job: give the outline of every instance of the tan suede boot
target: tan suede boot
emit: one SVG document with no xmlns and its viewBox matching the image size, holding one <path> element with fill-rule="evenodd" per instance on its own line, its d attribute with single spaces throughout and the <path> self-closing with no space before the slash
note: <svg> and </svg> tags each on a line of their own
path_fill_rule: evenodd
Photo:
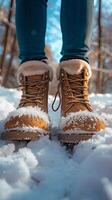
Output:
<svg viewBox="0 0 112 200">
<path fill-rule="evenodd" d="M 91 136 L 105 128 L 106 126 L 105 122 L 95 113 L 93 112 L 92 107 L 88 99 L 88 82 L 91 75 L 91 70 L 89 64 L 82 60 L 76 59 L 71 59 L 73 60 L 65 61 L 61 62 L 59 67 L 58 76 L 59 83 L 61 91 L 61 117 L 59 135 L 59 140 L 63 143 L 72 143 L 76 144 L 80 142 L 82 140 L 86 140 L 92 137 Z"/>
<path fill-rule="evenodd" d="M 40 138 L 41 136 L 49 134 L 50 130 L 50 121 L 48 115 L 48 96 L 49 82 L 52 78 L 52 72 L 48 65 L 46 63 L 39 61 L 30 61 L 23 63 L 20 67 L 17 74 L 19 83 L 21 88 L 22 88 L 22 95 L 18 108 L 8 116 L 8 117 L 5 124 L 5 131 L 2 135 L 2 138 L 6 140 L 36 140 Z"/>
</svg>

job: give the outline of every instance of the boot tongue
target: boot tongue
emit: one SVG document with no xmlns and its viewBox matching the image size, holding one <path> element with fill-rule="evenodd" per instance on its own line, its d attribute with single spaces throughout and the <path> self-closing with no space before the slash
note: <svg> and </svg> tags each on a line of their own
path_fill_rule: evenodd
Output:
<svg viewBox="0 0 112 200">
<path fill-rule="evenodd" d="M 77 98 L 75 99 L 78 99 L 78 95 L 81 95 L 79 98 L 83 100 L 84 98 L 84 86 L 85 84 L 84 77 L 85 79 L 84 74 L 84 69 L 82 69 L 80 73 L 81 74 L 70 75 L 69 73 L 68 76 L 69 80 L 73 80 L 73 81 L 69 81 L 70 86 L 72 93 L 73 96 Z M 85 104 L 78 102 L 77 102 L 74 104 L 73 105 L 69 111 L 70 112 L 77 112 L 81 110 L 82 111 L 87 110 L 86 106 L 85 105 Z M 77 80 L 77 83 L 74 83 L 74 79 L 75 80 Z"/>
<path fill-rule="evenodd" d="M 69 78 L 70 82 L 69 81 L 71 89 L 74 89 L 75 85 L 76 85 L 76 90 L 73 92 L 77 91 L 76 92 L 79 91 L 78 85 L 79 86 L 83 87 L 84 83 L 83 79 L 84 81 L 84 71 L 83 71 L 79 74 L 73 74 L 75 75 L 68 74 L 68 80 Z M 77 83 L 78 84 L 74 84 L 74 80 L 76 80 L 77 78 Z M 78 82 L 78 80 L 79 80 L 79 81 Z M 80 92 L 78 92 L 78 93 L 79 93 Z"/>
<path fill-rule="evenodd" d="M 85 90 L 86 87 L 88 91 L 88 80 L 87 72 L 88 72 L 86 68 L 84 68 L 80 70 L 80 73 L 76 74 L 77 73 L 72 74 L 72 75 L 68 73 L 65 70 L 66 78 L 66 83 L 70 88 L 69 94 L 67 94 L 71 96 L 71 100 L 70 99 L 69 97 L 70 102 L 71 101 L 71 104 L 69 103 L 69 109 L 68 109 L 65 104 L 65 110 L 67 110 L 64 113 L 65 116 L 69 114 L 71 112 L 77 112 L 82 111 L 89 110 L 87 105 L 85 104 L 87 103 L 81 103 L 85 101 L 83 100 L 88 98 L 87 97 L 89 92 Z M 64 99 L 66 105 L 67 104 L 68 105 L 67 99 Z M 76 99 L 76 102 L 73 103 L 74 99 Z M 85 96 L 85 92 L 87 95 L 87 96 Z"/>
<path fill-rule="evenodd" d="M 78 95 L 82 95 L 81 99 L 82 97 L 82 100 L 85 92 L 85 89 L 83 88 L 88 88 L 88 82 L 90 74 L 89 67 L 88 63 L 86 63 L 85 61 L 75 60 L 73 63 L 71 59 L 71 62 L 68 67 L 68 65 L 66 65 L 62 66 L 62 67 L 67 74 L 67 75 L 69 82 L 70 87 L 72 91 L 71 90 L 72 94 L 72 95 L 76 96 Z M 85 107 L 85 105 L 82 106 Z M 88 94 L 88 91 L 87 92 Z"/>
<path fill-rule="evenodd" d="M 41 61 L 29 61 L 20 65 L 20 66 L 17 73 L 17 77 L 19 85 L 22 91 L 22 95 L 20 103 L 18 107 L 34 106 L 38 106 L 39 107 L 46 112 L 48 111 L 47 105 L 48 103 L 48 95 L 49 81 L 53 79 L 53 75 L 52 70 L 49 65 Z"/>
<path fill-rule="evenodd" d="M 32 82 L 37 81 L 41 81 L 42 79 L 42 75 L 35 75 L 31 76 L 27 76 L 25 77 L 27 81 L 31 82 L 30 81 Z"/>
<path fill-rule="evenodd" d="M 44 88 L 45 86 L 45 81 L 47 80 L 48 82 L 48 74 L 46 73 L 42 74 L 44 75 L 39 75 L 27 76 L 25 77 L 26 87 L 26 94 L 32 95 L 34 92 L 34 97 L 35 95 L 34 90 L 35 90 L 34 86 L 35 88 L 38 84 L 38 91 L 36 92 L 36 96 L 39 96 L 37 95 L 41 96 L 42 95 L 41 93 L 42 91 L 41 90 L 42 84 Z M 33 87 L 30 87 L 31 86 Z"/>
<path fill-rule="evenodd" d="M 38 106 L 43 109 L 43 110 L 47 112 L 47 105 L 46 107 L 47 101 L 46 96 L 47 94 L 49 78 L 49 73 L 47 72 L 42 75 L 35 75 L 27 76 L 23 76 L 23 79 L 21 80 L 22 90 L 22 96 L 21 101 L 19 107 L 34 106 Z"/>
</svg>

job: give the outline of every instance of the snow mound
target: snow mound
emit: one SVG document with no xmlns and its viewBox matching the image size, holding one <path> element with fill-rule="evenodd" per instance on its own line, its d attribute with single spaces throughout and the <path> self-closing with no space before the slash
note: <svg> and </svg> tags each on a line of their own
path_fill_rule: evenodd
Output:
<svg viewBox="0 0 112 200">
<path fill-rule="evenodd" d="M 18 108 L 18 109 L 11 112 L 8 116 L 6 121 L 8 121 L 12 115 L 12 117 L 20 116 L 18 117 L 20 117 L 24 115 L 25 117 L 25 115 L 33 118 L 34 117 L 38 117 L 42 119 L 48 123 L 49 125 L 49 119 L 47 113 L 44 112 L 40 107 L 36 106 L 35 107 L 27 106 L 28 107 L 24 107 Z"/>
<path fill-rule="evenodd" d="M 108 115 L 109 108 L 112 107 L 112 94 L 100 95 L 96 95 L 92 94 L 90 97 L 94 105 L 95 109 L 108 123 L 109 127 L 99 133 L 91 138 L 90 140 L 82 142 L 74 148 L 74 152 L 72 156 L 65 149 L 65 147 L 62 147 L 57 140 L 50 141 L 47 136 L 43 137 L 38 141 L 28 143 L 27 147 L 21 148 L 16 153 L 16 145 L 12 143 L 7 144 L 7 142 L 1 140 L 0 143 L 0 200 L 32 200 L 76 200 L 112 200 L 112 114 L 110 111 Z M 17 91 L 0 88 L 0 93 L 1 95 L 0 100 L 2 100 L 2 107 L 0 107 L 0 113 L 2 113 L 0 116 L 0 132 L 2 132 L 4 120 L 8 113 L 14 110 L 19 100 L 19 94 Z M 57 127 L 60 120 L 59 112 L 55 113 L 51 112 L 51 105 L 53 98 L 51 95 L 49 98 L 49 113 L 53 123 L 53 129 L 56 135 L 57 133 Z M 58 99 L 56 103 L 58 104 Z"/>
<path fill-rule="evenodd" d="M 25 107 L 23 107 L 16 109 L 18 110 L 12 110 L 14 111 L 10 112 L 6 119 L 5 118 L 4 123 L 8 122 L 12 116 L 13 118 L 17 116 L 20 118 L 21 116 L 25 116 L 25 115 L 29 117 L 34 118 L 39 117 L 39 118 L 44 120 L 49 127 L 50 125 L 50 121 L 47 113 L 45 113 L 42 109 L 37 106 L 33 107 L 29 106 Z M 33 132 L 31 131 L 35 132 L 38 132 L 44 134 L 48 133 L 47 132 L 47 131 L 42 129 L 38 127 L 35 127 L 27 126 L 23 124 L 22 127 L 17 127 L 16 130 L 23 132 L 28 132 L 26 131 Z M 15 130 L 15 128 L 11 128 L 9 129 L 5 129 L 8 131 Z"/>
<path fill-rule="evenodd" d="M 62 131 L 64 127 L 67 126 L 68 126 L 72 123 L 78 120 L 79 121 L 82 123 L 85 123 L 88 118 L 92 119 L 91 120 L 91 121 L 100 119 L 106 123 L 105 119 L 97 114 L 96 112 L 81 111 L 80 112 L 72 113 L 72 112 L 67 115 L 66 117 L 62 117 L 61 121 L 60 122 L 60 128 Z M 94 125 L 94 123 L 90 125 L 89 123 L 89 127 L 90 126 Z M 89 128 L 93 128 L 95 127 L 91 127 Z M 74 133 L 74 130 L 73 131 Z M 76 131 L 77 133 L 77 130 Z M 67 132 L 68 134 L 68 131 Z M 71 131 L 70 132 L 71 134 Z M 83 131 L 82 132 L 83 134 Z"/>
</svg>

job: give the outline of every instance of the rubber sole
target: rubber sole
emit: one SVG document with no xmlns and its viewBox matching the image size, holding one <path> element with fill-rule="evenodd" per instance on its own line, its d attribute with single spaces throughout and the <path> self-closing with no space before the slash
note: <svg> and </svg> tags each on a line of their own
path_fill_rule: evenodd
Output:
<svg viewBox="0 0 112 200">
<path fill-rule="evenodd" d="M 58 136 L 59 141 L 63 144 L 72 144 L 77 145 L 80 141 L 84 141 L 89 139 L 96 133 L 85 133 L 71 134 L 66 134 L 68 133 L 64 134 L 65 133 L 61 134 L 61 132 Z"/>
<path fill-rule="evenodd" d="M 42 137 L 44 135 L 49 135 L 47 134 L 42 134 L 38 132 L 30 132 L 26 131 L 28 132 L 13 130 L 9 131 L 7 131 L 2 133 L 1 138 L 1 139 L 11 141 L 26 141 L 33 140 L 34 141 L 40 139 L 40 137 Z"/>
</svg>

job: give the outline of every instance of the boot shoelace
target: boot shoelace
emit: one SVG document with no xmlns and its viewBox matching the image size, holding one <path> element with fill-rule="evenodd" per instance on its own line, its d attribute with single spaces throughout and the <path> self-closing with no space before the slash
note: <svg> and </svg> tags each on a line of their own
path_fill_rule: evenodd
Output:
<svg viewBox="0 0 112 200">
<path fill-rule="evenodd" d="M 19 88 L 22 88 L 23 93 L 22 96 L 19 106 L 19 107 L 23 107 L 25 104 L 29 103 L 33 104 L 32 103 L 34 104 L 35 102 L 35 105 L 39 105 L 43 106 L 43 100 L 47 90 L 46 85 L 48 82 L 48 80 L 28 80 L 27 82 L 20 85 L 19 84 Z"/>
<path fill-rule="evenodd" d="M 89 101 L 88 96 L 88 86 L 87 82 L 88 82 L 87 78 L 82 78 L 82 73 L 80 74 L 75 76 L 75 80 L 74 78 L 67 77 L 67 73 L 66 76 L 62 78 L 63 79 L 59 82 L 58 87 L 58 89 L 55 96 L 54 100 L 52 104 L 52 108 L 55 113 L 59 108 L 62 102 L 61 93 L 60 88 L 61 90 L 61 82 L 63 82 L 63 90 L 66 100 L 66 110 L 65 112 L 69 111 L 72 107 L 74 104 L 75 103 L 80 103 L 85 105 L 89 111 L 92 111 L 92 107 Z M 59 104 L 55 110 L 54 106 L 58 95 L 59 97 Z"/>
</svg>

